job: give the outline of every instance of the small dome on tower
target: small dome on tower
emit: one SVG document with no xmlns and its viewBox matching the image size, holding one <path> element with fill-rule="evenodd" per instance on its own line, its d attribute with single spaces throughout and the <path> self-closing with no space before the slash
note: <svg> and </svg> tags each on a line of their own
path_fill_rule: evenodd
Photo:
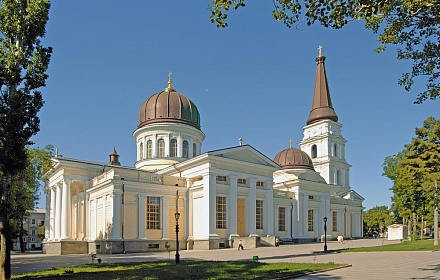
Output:
<svg viewBox="0 0 440 280">
<path fill-rule="evenodd" d="M 182 123 L 190 125 L 200 130 L 200 114 L 195 104 L 189 98 L 173 89 L 169 82 L 169 87 L 160 92 L 153 95 L 144 102 L 140 108 L 138 128 L 154 123 L 165 122 Z"/>
<path fill-rule="evenodd" d="M 278 153 L 275 157 L 273 161 L 279 165 L 280 165 L 282 169 L 307 169 L 314 170 L 313 164 L 311 158 L 302 150 L 290 147 L 290 148 L 284 150 Z"/>
</svg>

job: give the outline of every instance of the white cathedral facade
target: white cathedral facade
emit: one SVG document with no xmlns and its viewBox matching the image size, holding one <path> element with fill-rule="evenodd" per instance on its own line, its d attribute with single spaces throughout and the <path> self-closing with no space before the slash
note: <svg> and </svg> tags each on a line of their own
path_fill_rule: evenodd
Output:
<svg viewBox="0 0 440 280">
<path fill-rule="evenodd" d="M 43 245 L 43 252 L 53 254 L 144 252 L 154 250 L 165 250 L 166 244 L 183 249 L 214 249 L 239 246 L 234 240 L 240 239 L 247 247 L 270 246 L 275 244 L 275 239 L 294 242 L 307 242 L 319 240 L 324 234 L 324 217 L 327 221 L 327 237 L 332 238 L 339 236 L 357 238 L 363 236 L 362 204 L 364 199 L 351 188 L 349 182 L 350 165 L 345 160 L 345 140 L 341 133 L 341 125 L 332 106 L 324 64 L 325 56 L 318 55 L 315 87 L 312 107 L 299 149 L 291 147 L 282 151 L 272 160 L 249 145 L 241 145 L 202 153 L 202 144 L 205 136 L 200 127 L 200 116 L 196 105 L 187 97 L 174 89 L 170 78 L 166 89 L 149 97 L 141 106 L 138 125 L 133 134 L 136 143 L 137 159 L 133 167 L 121 166 L 115 149 L 110 155 L 110 163 L 100 163 L 57 156 L 53 157 L 53 167 L 44 177 L 48 191 L 45 241 Z"/>
</svg>

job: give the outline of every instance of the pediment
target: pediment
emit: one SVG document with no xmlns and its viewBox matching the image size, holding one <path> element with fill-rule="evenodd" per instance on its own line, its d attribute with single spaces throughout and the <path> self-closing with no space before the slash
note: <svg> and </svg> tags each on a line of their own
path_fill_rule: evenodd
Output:
<svg viewBox="0 0 440 280">
<path fill-rule="evenodd" d="M 249 145 L 240 146 L 218 150 L 207 152 L 208 155 L 211 156 L 226 158 L 239 161 L 261 165 L 268 166 L 276 168 L 280 168 L 277 164 L 260 152 L 251 146 Z"/>
</svg>

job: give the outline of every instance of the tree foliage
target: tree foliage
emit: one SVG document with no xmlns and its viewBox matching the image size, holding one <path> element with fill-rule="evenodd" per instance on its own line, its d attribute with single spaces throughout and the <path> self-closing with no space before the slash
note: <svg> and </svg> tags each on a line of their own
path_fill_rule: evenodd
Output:
<svg viewBox="0 0 440 280">
<path fill-rule="evenodd" d="M 364 228 L 367 233 L 376 234 L 385 234 L 386 228 L 395 222 L 395 217 L 390 211 L 387 206 L 376 206 L 368 210 L 363 213 Z"/>
<path fill-rule="evenodd" d="M 30 138 L 39 131 L 39 119 L 37 114 L 43 105 L 42 95 L 39 89 L 44 86 L 47 78 L 46 71 L 48 67 L 52 51 L 51 47 L 43 47 L 40 40 L 45 34 L 45 28 L 50 6 L 49 0 L 3 0 L 0 7 L 0 167 L 1 185 L 0 194 L 3 198 L 0 202 L 0 227 L 1 245 L 0 268 L 0 279 L 10 279 L 10 227 L 9 220 L 12 209 L 14 190 L 17 176 L 21 176 L 26 168 L 28 161 L 26 146 L 32 144 Z"/>
<path fill-rule="evenodd" d="M 440 180 L 440 120 L 430 117 L 424 121 L 423 127 L 415 129 L 416 137 L 413 138 L 410 144 L 405 145 L 405 149 L 396 155 L 391 157 L 386 158 L 383 166 L 384 174 L 394 182 L 392 189 L 393 193 L 392 201 L 393 203 L 392 208 L 395 213 L 402 217 L 407 217 L 410 219 L 412 214 L 422 217 L 430 224 L 433 225 L 434 209 L 434 180 Z"/>
<path fill-rule="evenodd" d="M 410 92 L 416 78 L 426 82 L 426 89 L 418 94 L 415 103 L 422 103 L 428 99 L 437 99 L 440 95 L 440 87 L 439 83 L 440 75 L 440 33 L 439 29 L 440 21 L 440 0 L 419 0 L 415 1 L 401 0 L 297 0 L 273 0 L 274 7 L 272 14 L 275 19 L 283 22 L 289 28 L 295 25 L 305 23 L 309 25 L 317 23 L 323 26 L 338 29 L 355 20 L 364 20 L 366 28 L 378 34 L 379 47 L 375 50 L 380 53 L 390 44 L 399 46 L 396 58 L 410 60 L 413 64 L 411 70 L 403 74 L 398 83 Z M 211 22 L 222 28 L 227 26 L 228 12 L 245 6 L 245 0 L 212 0 L 209 10 L 211 11 Z"/>
</svg>

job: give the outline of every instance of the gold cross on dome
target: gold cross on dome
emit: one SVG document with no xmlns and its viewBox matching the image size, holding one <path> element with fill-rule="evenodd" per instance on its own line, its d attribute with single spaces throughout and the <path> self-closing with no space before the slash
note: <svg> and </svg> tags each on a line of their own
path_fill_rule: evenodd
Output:
<svg viewBox="0 0 440 280">
<path fill-rule="evenodd" d="M 319 56 L 322 56 L 322 50 L 323 46 L 319 45 L 318 49 L 319 53 Z"/>
<path fill-rule="evenodd" d="M 171 88 L 172 86 L 172 74 L 174 74 L 170 71 L 169 70 L 168 77 L 169 77 L 168 84 L 168 88 Z"/>
</svg>

